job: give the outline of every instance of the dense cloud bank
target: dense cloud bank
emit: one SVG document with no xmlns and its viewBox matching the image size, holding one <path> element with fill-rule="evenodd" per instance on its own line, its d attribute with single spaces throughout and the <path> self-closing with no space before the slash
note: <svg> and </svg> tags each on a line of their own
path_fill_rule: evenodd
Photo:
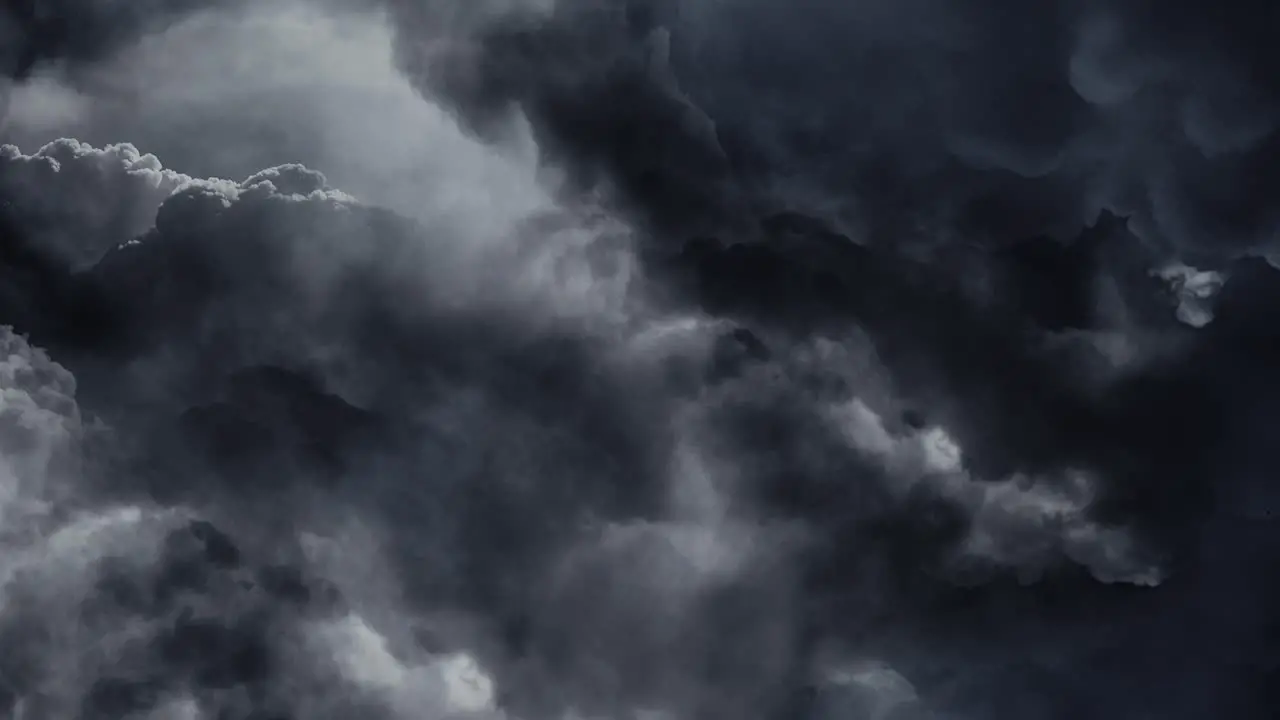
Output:
<svg viewBox="0 0 1280 720">
<path fill-rule="evenodd" d="M 265 34 L 237 34 L 257 16 L 231 3 L 75 3 L 83 13 L 0 10 L 0 31 L 20 39 L 4 70 L 20 90 L 39 77 L 92 98 L 122 52 L 154 69 L 215 10 L 211 38 L 238 38 L 236 53 L 304 16 L 387 19 L 399 68 L 423 97 L 457 116 L 417 178 L 389 190 L 353 167 L 326 150 L 324 171 L 267 159 L 235 180 L 169 170 L 143 146 L 58 140 L 42 147 L 0 146 L 0 648 L 0 714 L 18 718 L 610 718 L 1264 718 L 1276 704 L 1280 538 L 1272 452 L 1280 299 L 1268 158 L 1275 140 L 1264 10 L 1241 3 L 1050 3 L 1011 9 L 995 2 L 472 2 L 291 3 L 263 11 Z M 191 141 L 180 154 L 218 164 L 222 147 Z M 527 132 L 538 143 L 536 168 L 509 152 Z M 343 173 L 361 185 L 362 198 L 333 186 Z M 468 201 L 445 201 L 454 170 Z"/>
<path fill-rule="evenodd" d="M 836 213 L 875 242 L 932 244 L 964 240 L 1002 243 L 1013 237 L 1049 232 L 1067 238 L 1105 209 L 1131 218 L 1145 240 L 1162 251 L 1270 252 L 1277 218 L 1269 202 L 1279 101 L 1272 81 L 1280 61 L 1268 36 L 1276 10 L 1253 2 L 1051 2 L 1012 8 L 1001 2 L 774 2 L 767 0 L 691 3 L 638 0 L 614 3 L 564 1 L 552 3 L 475 3 L 462 13 L 449 2 L 387 2 L 402 29 L 400 51 L 410 75 L 484 129 L 514 104 L 530 115 L 548 151 L 592 180 L 610 181 L 634 209 L 664 223 L 705 224 L 758 204 Z"/>
</svg>

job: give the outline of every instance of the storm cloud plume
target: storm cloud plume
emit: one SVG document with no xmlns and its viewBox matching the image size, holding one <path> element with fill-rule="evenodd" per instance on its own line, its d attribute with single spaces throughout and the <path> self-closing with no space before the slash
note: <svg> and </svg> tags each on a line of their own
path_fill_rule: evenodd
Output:
<svg viewBox="0 0 1280 720">
<path fill-rule="evenodd" d="M 1267 9 L 1242 2 L 949 2 L 282 0 L 275 2 L 30 3 L 0 11 L 5 107 L 0 164 L 0 718 L 738 719 L 1267 718 L 1276 704 L 1278 530 L 1273 442 L 1279 303 L 1273 169 L 1277 102 Z"/>
<path fill-rule="evenodd" d="M 1141 2 L 1045 3 L 1014 9 L 998 2 L 954 3 L 943 1 L 778 4 L 764 0 L 694 3 L 636 0 L 628 2 L 476 3 L 461 13 L 449 3 L 388 2 L 404 28 L 399 49 L 410 75 L 482 128 L 515 105 L 530 116 L 548 152 L 591 177 L 601 177 L 646 212 L 661 202 L 664 217 L 707 217 L 744 196 L 767 207 L 829 213 L 859 229 L 863 242 L 1004 241 L 1010 236 L 1050 233 L 1069 237 L 1105 209 L 1132 219 L 1144 238 L 1163 250 L 1262 253 L 1273 240 L 1275 218 L 1265 209 L 1277 99 L 1271 82 L 1278 60 L 1265 29 L 1272 11 L 1251 2 L 1161 4 Z M 697 180 L 689 193 L 680 180 Z"/>
</svg>

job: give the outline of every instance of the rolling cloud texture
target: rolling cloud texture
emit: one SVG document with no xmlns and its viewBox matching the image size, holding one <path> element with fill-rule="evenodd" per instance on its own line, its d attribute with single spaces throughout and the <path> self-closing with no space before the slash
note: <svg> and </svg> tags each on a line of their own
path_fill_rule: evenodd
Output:
<svg viewBox="0 0 1280 720">
<path fill-rule="evenodd" d="M 1243 0 L 979 1 L 573 0 L 25 0 L 0 11 L 0 453 L 0 717 L 271 720 L 328 718 L 564 720 L 1182 718 L 1270 718 L 1280 701 L 1280 494 L 1272 433 L 1280 430 L 1280 269 L 1280 53 L 1273 44 L 1280 8 Z"/>
</svg>

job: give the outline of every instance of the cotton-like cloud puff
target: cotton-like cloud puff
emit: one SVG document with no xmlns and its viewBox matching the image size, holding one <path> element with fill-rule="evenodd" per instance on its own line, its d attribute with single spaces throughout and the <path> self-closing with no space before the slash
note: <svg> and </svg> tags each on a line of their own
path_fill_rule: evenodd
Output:
<svg viewBox="0 0 1280 720">
<path fill-rule="evenodd" d="M 25 229 L 44 253 L 79 270 L 91 266 L 114 245 L 131 240 L 154 225 L 156 211 L 167 196 L 193 179 L 163 168 L 155 156 L 142 154 L 134 146 L 125 144 L 96 149 L 72 140 L 61 140 L 45 146 L 28 156 L 12 145 L 4 145 L 0 159 L 0 181 L 3 185 L 6 215 Z"/>
<path fill-rule="evenodd" d="M 19 529 L 44 510 L 43 503 L 55 501 L 68 490 L 64 485 L 73 480 L 78 470 L 78 447 L 83 430 L 82 419 L 75 400 L 76 382 L 65 368 L 52 361 L 44 351 L 31 347 L 24 337 L 16 335 L 11 327 L 5 327 L 0 335 L 3 340 L 0 350 L 4 357 L 0 370 L 0 379 L 3 383 L 4 416 L 4 514 L 13 518 L 5 522 L 6 528 Z"/>
</svg>

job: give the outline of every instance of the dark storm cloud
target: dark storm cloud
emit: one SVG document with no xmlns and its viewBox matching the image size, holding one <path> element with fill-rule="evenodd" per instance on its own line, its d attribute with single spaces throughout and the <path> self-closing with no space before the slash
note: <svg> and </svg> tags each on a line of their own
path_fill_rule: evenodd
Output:
<svg viewBox="0 0 1280 720">
<path fill-rule="evenodd" d="M 1178 364 L 1187 335 L 1171 319 L 1202 326 L 1210 317 L 1220 270 L 1239 254 L 1264 253 L 1274 227 L 1265 166 L 1271 135 L 1269 70 L 1275 62 L 1254 29 L 1247 4 L 1156 6 L 1052 3 L 1013 8 L 1001 3 L 778 3 L 744 1 L 725 3 L 520 3 L 450 15 L 448 3 L 388 3 L 401 31 L 400 54 L 410 75 L 484 133 L 514 108 L 529 116 L 550 162 L 565 165 L 588 187 L 599 182 L 625 212 L 656 227 L 649 258 L 677 276 L 707 310 L 808 331 L 854 320 L 867 331 L 899 388 L 962 437 L 977 462 L 1001 473 L 1084 464 L 1124 477 L 1197 476 L 1205 443 L 1192 441 L 1163 452 L 1168 437 L 1201 438 L 1209 400 L 1205 384 Z M 1186 414 L 1147 413 L 1171 396 L 1201 410 Z M 1169 263 L 1184 256 L 1207 273 Z M 721 237 L 684 242 L 696 230 Z"/>
<path fill-rule="evenodd" d="M 388 544 L 388 560 L 407 571 L 399 582 L 421 617 L 454 604 L 496 626 L 522 622 L 536 587 L 559 555 L 578 542 L 582 523 L 644 518 L 657 512 L 660 429 L 633 387 L 609 368 L 597 341 L 548 326 L 541 330 L 520 326 L 536 296 L 518 296 L 523 311 L 502 303 L 503 293 L 519 292 L 519 277 L 486 293 L 453 294 L 450 238 L 327 188 L 325 176 L 297 165 L 266 169 L 241 182 L 181 180 L 153 214 L 153 229 L 111 248 L 88 269 L 75 269 L 56 242 L 75 229 L 107 242 L 111 218 L 80 210 L 96 201 L 95 192 L 57 194 L 62 172 L 126 194 L 132 183 L 153 192 L 167 172 L 147 161 L 139 178 L 136 153 L 123 149 L 97 151 L 69 142 L 33 156 L 8 154 L 22 170 L 37 165 L 59 211 L 25 216 L 16 204 L 5 246 L 17 251 L 5 268 L 19 277 L 43 273 L 26 286 L 25 304 L 5 313 L 64 356 L 80 377 L 83 398 L 114 432 L 99 474 L 79 478 L 74 491 L 91 508 L 155 504 L 208 514 L 273 555 L 318 517 L 369 513 Z M 181 567 L 184 596 L 198 605 L 194 620 L 177 605 L 150 600 L 103 613 L 139 627 L 115 675 L 86 667 L 84 677 L 47 691 L 38 672 L 63 660 L 33 661 L 12 692 L 26 703 L 68 703 L 84 692 L 86 718 L 191 699 L 205 709 L 246 703 L 260 710 L 281 703 L 308 717 L 343 716 L 365 691 L 347 688 L 325 712 L 263 690 L 268 675 L 277 689 L 289 682 L 273 662 L 302 671 L 297 662 L 278 659 L 292 643 L 273 615 L 275 604 L 236 587 L 241 565 L 209 571 L 198 557 Z M 145 600 L 169 571 L 145 565 L 118 581 L 137 586 Z M 22 624 L 70 622 L 35 603 L 16 616 Z M 483 635 L 448 639 L 449 626 L 434 652 L 471 648 Z M 386 713 L 412 715 L 413 700 L 383 697 L 367 703 L 410 703 Z M 358 409 L 325 387 L 341 387 L 366 405 Z M 346 672 L 360 674 L 361 656 L 354 649 Z M 59 652 L 33 638 L 31 653 Z M 158 675 L 167 662 L 188 669 Z M 74 322 L 77 312 L 88 312 L 92 323 Z M 487 262 L 508 262 L 501 248 Z M 177 633 L 170 659 L 165 638 Z M 222 605 L 245 610 L 220 615 Z"/>
<path fill-rule="evenodd" d="M 444 232 L 356 202 L 301 165 L 274 167 L 239 182 L 182 179 L 124 149 L 101 151 L 65 142 L 31 157 L 9 150 L 10 161 L 43 171 L 40 182 L 56 190 L 63 174 L 102 184 L 102 192 L 60 195 L 63 213 L 44 213 L 46 225 L 15 219 L 7 243 L 35 249 L 47 281 L 29 285 L 32 316 L 12 314 L 77 373 L 82 401 L 111 427 L 109 450 L 75 488 L 89 508 L 160 506 L 160 515 L 200 512 L 231 531 L 244 561 L 185 560 L 178 581 L 199 612 L 189 617 L 169 602 L 95 599 L 145 627 L 116 674 L 86 668 L 83 681 L 42 702 L 82 702 L 109 707 L 155 707 L 187 701 L 206 707 L 308 705 L 272 692 L 306 669 L 292 660 L 294 620 L 270 595 L 244 594 L 231 578 L 255 573 L 317 524 L 345 512 L 373 518 L 406 601 L 423 619 L 453 606 L 477 617 L 479 632 L 436 627 L 427 644 L 481 653 L 517 714 L 539 718 L 571 703 L 612 713 L 629 704 L 726 717 L 786 703 L 806 670 L 812 641 L 867 633 L 876 614 L 913 596 L 927 618 L 930 599 L 963 577 L 1054 573 L 1079 565 L 1106 581 L 1147 583 L 1164 572 L 1126 523 L 1096 522 L 1087 511 L 1091 487 L 1048 459 L 1024 478 L 973 468 L 944 430 L 883 420 L 904 405 L 863 337 L 795 341 L 769 330 L 762 338 L 724 321 L 636 316 L 641 331 L 623 344 L 578 325 L 538 321 L 537 294 L 501 301 L 510 287 L 459 295 L 461 265 Z M 156 208 L 153 228 L 108 250 L 91 268 L 76 271 L 47 224 L 110 232 L 110 217 L 76 210 L 110 188 L 156 192 L 165 177 L 175 190 Z M 164 595 L 167 559 L 109 581 Z M 474 281 L 510 279 L 520 268 L 499 248 Z M 353 632 L 339 609 L 324 605 L 321 638 Z M 854 591 L 870 609 L 838 620 L 829 604 Z M 881 552 L 939 573 L 919 577 L 879 562 Z M 916 621 L 907 618 L 877 636 L 887 644 Z M 635 639 L 609 629 L 637 623 L 652 629 Z M 331 713 L 357 701 L 369 690 L 347 689 Z M 18 695 L 33 693 L 38 680 L 19 675 Z M 31 272 L 19 254 L 7 266 L 19 276 Z M 180 653 L 211 643 L 199 663 Z M 613 582 L 633 588 L 616 596 L 600 590 Z M 582 663 L 589 654 L 608 671 L 603 676 Z M 529 236 L 543 245 L 558 242 L 555 233 Z M 158 677 L 166 661 L 187 669 Z M 848 542 L 875 549 L 850 555 Z M 799 298 L 784 284 L 774 295 Z M 731 316 L 744 308 L 711 305 Z M 536 260 L 533 246 L 515 257 Z"/>
<path fill-rule="evenodd" d="M 112 246 L 130 240 L 151 226 L 161 201 L 190 178 L 162 169 L 156 157 L 142 154 L 129 144 L 97 149 L 67 139 L 47 145 L 32 155 L 22 155 L 15 146 L 4 146 L 0 153 L 0 179 L 7 218 L 34 236 L 33 243 L 58 262 L 65 262 L 78 269 L 94 264 Z"/>
<path fill-rule="evenodd" d="M 387 4 L 398 32 L 397 53 L 409 75 L 432 95 L 444 98 L 480 133 L 491 136 L 500 131 L 513 108 L 523 109 L 533 124 L 544 152 L 566 163 L 584 187 L 603 185 L 637 201 L 637 212 L 657 211 L 649 220 L 664 224 L 696 225 L 709 219 L 724 220 L 725 193 L 731 192 L 728 160 L 708 116 L 682 93 L 668 69 L 666 40 L 650 34 L 658 17 L 635 3 L 477 3 L 462 10 L 450 3 L 391 2 Z"/>
<path fill-rule="evenodd" d="M 14 0 L 0 11 L 0 72 L 11 78 L 24 78 L 42 64 L 62 64 L 71 69 L 103 59 L 111 53 L 192 13 L 219 5 L 229 5 L 223 0 L 140 0 L 136 2 L 118 2 L 114 0 Z"/>
<path fill-rule="evenodd" d="M 657 273 L 713 314 L 773 326 L 785 335 L 826 333 L 854 322 L 868 335 L 911 422 L 940 423 L 958 440 L 972 469 L 988 478 L 1079 469 L 1100 474 L 1095 516 L 1136 523 L 1176 569 L 1195 579 L 1214 575 L 1196 547 L 1220 542 L 1244 552 L 1212 508 L 1239 492 L 1255 498 L 1268 460 L 1242 458 L 1225 427 L 1271 384 L 1249 358 L 1266 346 L 1274 271 L 1241 256 L 1271 255 L 1277 227 L 1274 172 L 1277 56 L 1269 39 L 1275 10 L 1256 3 L 960 3 L 938 2 L 781 3 L 744 1 L 719 3 L 527 3 L 447 18 L 448 3 L 389 3 L 402 31 L 399 49 L 409 75 L 485 134 L 514 108 L 529 116 L 545 155 L 655 231 L 646 256 Z M 766 412 L 738 410 L 757 487 L 776 508 L 843 512 L 826 480 L 843 468 L 781 428 L 809 427 L 792 413 L 773 406 Z M 1067 687 L 1002 669 L 1026 692 L 970 700 L 954 689 L 953 706 L 997 716 L 1053 713 L 1048 686 L 1080 697 L 1087 713 L 1139 714 L 1126 692 L 1091 676 L 1094 688 Z M 1265 615 L 1196 585 L 1247 581 L 1171 579 L 1164 610 L 1132 642 L 1154 644 L 1179 614 L 1221 602 L 1262 625 Z M 1246 709 L 1259 700 L 1259 681 L 1223 672 L 1187 688 L 1180 713 L 1191 718 L 1230 693 Z M 1073 643 L 1033 621 L 1038 591 L 1004 596 L 998 582 L 973 602 L 1022 608 L 1004 620 L 1048 648 Z M 964 536 L 967 523 L 928 500 L 903 513 L 937 525 L 912 528 L 906 548 L 928 536 Z M 833 548 L 824 576 L 857 585 L 856 561 Z M 1083 608 L 1127 602 L 1064 580 Z M 1194 676 L 1193 663 L 1161 662 L 1149 681 Z M 863 529 L 841 536 L 834 518 L 825 527 L 834 548 L 849 548 Z M 915 547 L 894 558 L 928 567 L 930 551 Z M 917 585 L 906 597 L 939 597 Z M 1087 623 L 1057 618 L 1082 634 Z M 1187 640 L 1205 653 L 1214 640 Z M 1206 327 L 1198 336 L 1175 322 Z"/>
<path fill-rule="evenodd" d="M 1157 247 L 1231 253 L 1259 251 L 1272 242 L 1276 220 L 1269 198 L 1278 96 L 1271 82 L 1279 63 L 1267 33 L 1274 10 L 1255 3 L 1040 3 L 1014 8 L 999 2 L 955 3 L 939 1 L 780 4 L 756 0 L 682 4 L 640 1 L 529 3 L 504 12 L 478 10 L 450 27 L 447 3 L 389 3 L 405 31 L 399 48 L 411 75 L 482 127 L 513 103 L 530 115 L 550 154 L 586 175 L 614 183 L 639 213 L 673 219 L 724 220 L 745 190 L 768 206 L 840 212 L 872 242 L 895 244 L 961 236 L 988 242 L 1047 232 L 1069 238 L 1106 208 L 1133 218 Z"/>
<path fill-rule="evenodd" d="M 522 110 L 545 158 L 638 227 L 594 209 L 588 192 L 558 207 L 539 192 L 485 193 L 488 213 L 436 213 L 445 185 L 401 191 L 413 219 L 357 201 L 302 164 L 274 166 L 237 181 L 187 178 L 127 145 L 99 149 L 64 140 L 32 153 L 3 149 L 0 322 L 10 323 L 0 375 L 5 466 L 3 596 L 0 708 L 47 717 L 347 717 L 606 718 L 1047 717 L 1263 717 L 1274 704 L 1273 529 L 1270 452 L 1277 271 L 1255 257 L 1267 219 L 1268 67 L 1241 5 L 908 3 L 387 2 L 406 74 L 486 141 L 506 143 Z M 459 691 L 468 656 L 484 666 L 481 690 Z M 39 56 L 90 57 L 51 46 Z"/>
</svg>

